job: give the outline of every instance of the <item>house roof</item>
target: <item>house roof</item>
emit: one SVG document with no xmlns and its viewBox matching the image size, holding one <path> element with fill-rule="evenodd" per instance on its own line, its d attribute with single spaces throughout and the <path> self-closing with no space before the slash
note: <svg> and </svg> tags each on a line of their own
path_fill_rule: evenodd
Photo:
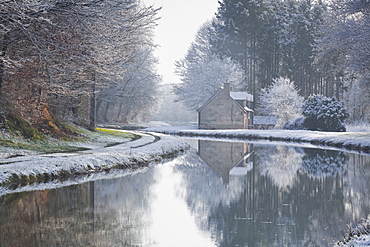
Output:
<svg viewBox="0 0 370 247">
<path fill-rule="evenodd" d="M 256 125 L 276 125 L 277 121 L 277 118 L 274 116 L 254 116 L 253 119 L 253 124 Z"/>
<path fill-rule="evenodd" d="M 220 87 L 205 103 L 195 111 L 199 111 L 204 108 L 207 104 L 213 100 L 213 98 L 214 98 L 222 92 L 223 88 L 224 87 Z"/>
<path fill-rule="evenodd" d="M 253 95 L 251 95 L 246 92 L 230 92 L 230 97 L 237 103 L 236 101 L 239 100 L 246 100 L 254 102 L 253 101 Z M 200 111 L 202 109 L 218 95 L 221 93 L 224 88 L 222 87 L 220 87 L 203 105 L 196 110 L 196 111 Z M 240 106 L 244 111 L 249 112 L 253 112 L 253 110 L 247 107 L 244 107 Z"/>
</svg>

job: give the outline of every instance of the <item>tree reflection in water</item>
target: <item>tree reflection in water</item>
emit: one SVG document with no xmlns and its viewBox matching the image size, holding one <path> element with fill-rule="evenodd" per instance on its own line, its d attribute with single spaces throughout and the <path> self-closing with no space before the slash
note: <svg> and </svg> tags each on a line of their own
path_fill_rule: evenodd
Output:
<svg viewBox="0 0 370 247">
<path fill-rule="evenodd" d="M 152 171 L 138 174 L 117 179 L 103 180 L 51 190 L 27 192 L 7 195 L 0 198 L 0 246 L 78 246 L 139 246 L 150 241 L 146 238 L 146 230 L 150 224 L 148 216 L 150 205 L 149 188 L 154 184 Z"/>
<path fill-rule="evenodd" d="M 199 154 L 212 170 L 200 165 L 195 169 L 187 168 L 193 172 L 183 172 L 186 176 L 187 189 L 186 200 L 195 213 L 201 215 L 206 219 L 199 225 L 205 230 L 211 231 L 219 246 L 331 246 L 340 239 L 348 223 L 355 222 L 370 214 L 370 206 L 367 200 L 360 200 L 360 198 L 367 198 L 370 194 L 369 178 L 370 174 L 370 157 L 344 153 L 340 151 L 300 148 L 288 146 L 272 146 L 254 145 L 253 166 L 242 180 L 242 184 L 233 184 L 217 172 L 219 164 L 224 162 L 226 167 L 231 167 L 235 165 L 234 161 L 238 159 L 237 145 L 220 142 L 199 141 Z M 226 157 L 234 156 L 228 163 L 219 158 L 222 154 Z M 203 153 L 208 145 L 212 149 L 210 154 Z M 239 152 L 243 153 L 244 147 L 239 144 Z M 198 209 L 204 209 L 204 205 L 208 205 L 206 212 Z M 222 187 L 219 182 L 220 177 L 224 183 Z M 209 176 L 213 172 L 219 177 Z M 208 159 L 203 157 L 215 157 Z M 321 161 L 325 162 L 320 166 Z"/>
<path fill-rule="evenodd" d="M 370 214 L 370 205 L 367 199 L 370 194 L 370 157 L 356 154 L 330 150 L 300 148 L 289 146 L 279 146 L 228 142 L 200 141 L 196 143 L 196 151 L 191 150 L 171 161 L 151 166 L 142 172 L 114 179 L 101 180 L 59 189 L 18 193 L 0 197 L 0 246 L 181 246 L 186 246 L 186 239 L 198 239 L 211 246 L 331 246 L 342 237 L 347 230 L 347 224 L 357 222 Z M 152 234 L 158 232 L 162 233 L 162 241 L 168 231 L 168 241 L 161 242 L 160 238 Z M 173 237 L 179 234 L 185 235 L 181 240 Z M 166 222 L 171 225 L 161 224 Z"/>
</svg>

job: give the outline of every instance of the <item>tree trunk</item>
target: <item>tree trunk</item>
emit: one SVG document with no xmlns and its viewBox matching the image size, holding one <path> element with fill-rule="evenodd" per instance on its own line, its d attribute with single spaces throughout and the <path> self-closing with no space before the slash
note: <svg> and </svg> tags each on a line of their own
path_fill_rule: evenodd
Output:
<svg viewBox="0 0 370 247">
<path fill-rule="evenodd" d="M 96 127 L 96 99 L 95 86 L 95 82 L 92 85 L 92 92 L 90 98 L 90 122 L 89 129 L 92 131 L 94 131 Z M 93 79 L 95 80 L 95 78 Z"/>
<path fill-rule="evenodd" d="M 9 43 L 9 37 L 8 33 L 5 33 L 1 41 L 0 46 L 0 98 L 1 100 L 3 82 L 4 78 L 5 69 L 4 60 L 6 53 L 7 47 Z"/>
</svg>

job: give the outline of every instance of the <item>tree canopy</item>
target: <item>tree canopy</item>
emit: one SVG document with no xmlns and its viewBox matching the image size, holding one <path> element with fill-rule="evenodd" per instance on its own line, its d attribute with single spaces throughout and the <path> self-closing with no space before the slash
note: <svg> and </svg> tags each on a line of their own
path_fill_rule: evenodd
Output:
<svg viewBox="0 0 370 247">
<path fill-rule="evenodd" d="M 188 109 L 195 110 L 204 104 L 223 84 L 227 80 L 233 83 L 233 87 L 238 87 L 243 79 L 243 72 L 240 64 L 227 57 L 221 58 L 215 54 L 210 45 L 211 38 L 214 33 L 214 31 L 210 22 L 206 23 L 200 28 L 194 41 L 191 45 L 184 59 L 182 59 L 176 62 L 176 74 L 181 78 L 181 84 L 174 85 L 174 91 L 177 96 L 177 100 L 183 102 Z"/>
</svg>

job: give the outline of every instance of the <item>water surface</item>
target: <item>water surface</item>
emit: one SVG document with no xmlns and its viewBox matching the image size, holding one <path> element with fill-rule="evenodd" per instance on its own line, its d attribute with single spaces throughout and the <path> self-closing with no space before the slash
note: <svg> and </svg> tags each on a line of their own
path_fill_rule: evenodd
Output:
<svg viewBox="0 0 370 247">
<path fill-rule="evenodd" d="M 206 247 L 211 246 L 331 246 L 343 236 L 348 224 L 357 222 L 370 214 L 370 157 L 342 151 L 296 147 L 292 146 L 205 140 L 190 140 L 193 149 L 172 160 L 153 165 L 138 173 L 128 174 L 120 178 L 106 179 L 55 189 L 10 194 L 0 197 L 0 246 L 157 246 L 161 247 L 184 246 Z"/>
</svg>

